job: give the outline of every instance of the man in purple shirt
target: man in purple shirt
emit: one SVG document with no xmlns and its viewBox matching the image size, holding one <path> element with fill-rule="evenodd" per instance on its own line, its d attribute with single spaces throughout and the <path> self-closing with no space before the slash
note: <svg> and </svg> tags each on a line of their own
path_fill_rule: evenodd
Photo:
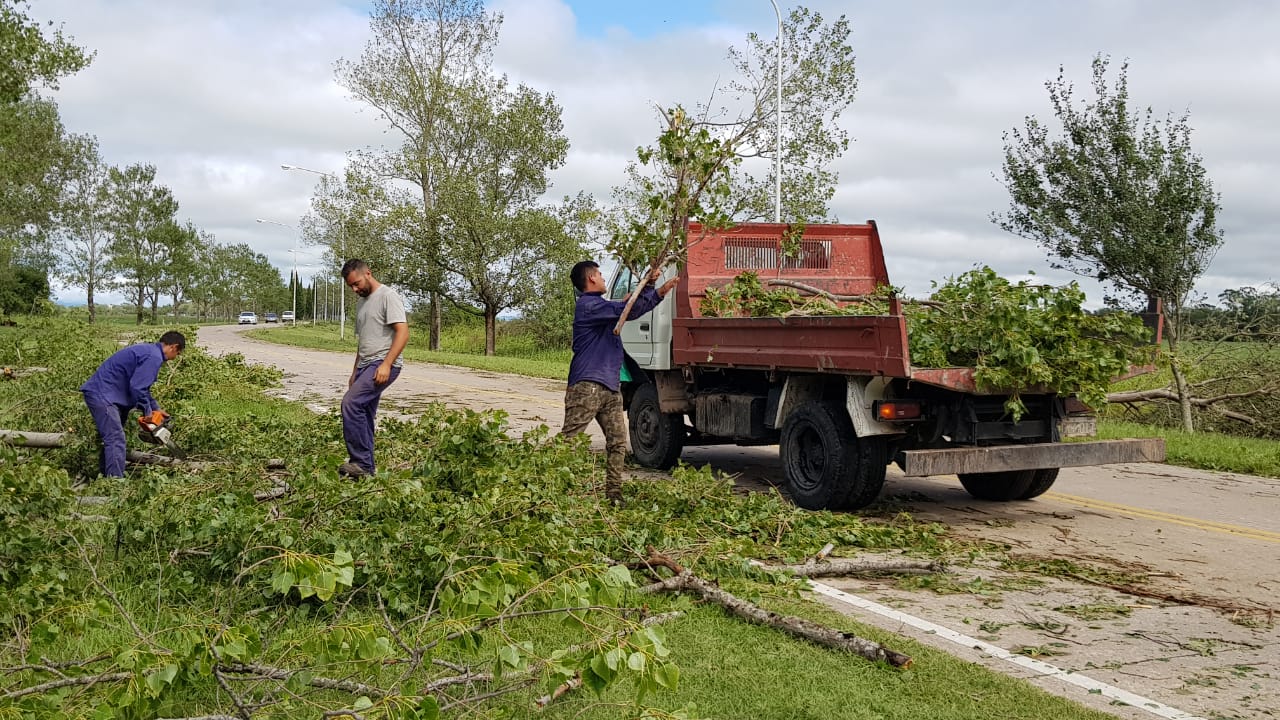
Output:
<svg viewBox="0 0 1280 720">
<path fill-rule="evenodd" d="M 136 408 L 145 415 L 157 411 L 163 412 L 150 393 L 150 389 L 157 379 L 162 364 L 177 357 L 185 349 L 186 341 L 184 335 L 175 331 L 167 331 L 156 343 L 136 344 L 117 351 L 100 365 L 94 374 L 80 388 L 93 419 L 103 446 L 100 464 L 101 474 L 108 477 L 124 477 L 126 446 L 124 426 L 132 409 Z"/>
<path fill-rule="evenodd" d="M 580 294 L 575 306 L 572 347 L 573 351 L 565 400 L 565 420 L 560 435 L 566 437 L 581 433 L 594 418 L 605 434 L 607 455 L 606 478 L 606 498 L 616 502 L 621 501 L 621 487 L 627 435 L 620 385 L 620 374 L 624 354 L 621 339 L 613 330 L 627 302 L 604 299 L 606 284 L 597 262 L 584 261 L 576 264 L 571 271 L 572 284 Z M 628 320 L 637 319 L 652 310 L 677 283 L 678 275 L 655 290 L 653 284 L 661 276 L 661 270 L 653 270 L 628 314 Z"/>
</svg>

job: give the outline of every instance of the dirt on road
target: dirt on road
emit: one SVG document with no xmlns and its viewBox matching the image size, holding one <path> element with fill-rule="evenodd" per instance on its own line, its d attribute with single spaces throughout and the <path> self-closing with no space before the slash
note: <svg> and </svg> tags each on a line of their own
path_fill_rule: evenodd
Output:
<svg viewBox="0 0 1280 720">
<path fill-rule="evenodd" d="M 1053 491 L 1032 502 L 996 503 L 972 500 L 953 478 L 904 478 L 892 468 L 883 495 L 868 514 L 911 513 L 916 519 L 946 524 L 955 537 L 1000 545 L 1020 567 L 980 559 L 932 587 L 910 587 L 885 579 L 825 581 L 824 601 L 864 622 L 898 632 L 1001 671 L 1025 677 L 1048 690 L 1126 718 L 1275 718 L 1280 715 L 1280 632 L 1276 625 L 1280 586 L 1280 480 L 1198 471 L 1159 464 L 1064 469 Z M 564 383 L 419 363 L 409 363 L 383 400 L 385 411 L 411 417 L 425 404 L 436 400 L 453 406 L 507 411 L 515 433 L 541 425 L 560 426 Z M 351 355 L 293 348 L 244 338 L 235 325 L 200 328 L 199 343 L 215 354 L 238 351 L 250 362 L 273 364 L 286 372 L 280 394 L 323 412 L 337 407 L 351 369 Z M 743 491 L 783 491 L 775 447 L 721 447 L 687 448 L 683 459 L 733 474 Z M 1035 567 L 1056 561 L 1072 563 L 1046 574 Z M 1102 570 L 1116 573 L 1109 586 L 1097 582 Z M 636 474 L 660 482 L 658 473 Z M 1141 580 L 1122 592 L 1130 577 Z"/>
</svg>

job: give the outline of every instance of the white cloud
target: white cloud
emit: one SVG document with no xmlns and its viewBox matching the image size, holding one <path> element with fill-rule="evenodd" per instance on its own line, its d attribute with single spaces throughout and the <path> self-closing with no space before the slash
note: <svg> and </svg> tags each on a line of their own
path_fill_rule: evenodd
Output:
<svg viewBox="0 0 1280 720">
<path fill-rule="evenodd" d="M 1261 284 L 1280 276 L 1280 222 L 1270 196 L 1280 177 L 1280 137 L 1271 128 L 1280 112 L 1280 54 L 1272 34 L 1280 22 L 1280 4 L 1242 1 L 1054 0 L 1038 3 L 914 1 L 889 4 L 815 0 L 807 4 L 829 16 L 850 14 L 860 87 L 842 122 L 855 142 L 837 165 L 842 180 L 832 210 L 844 221 L 878 220 L 892 280 L 915 294 L 928 291 L 930 282 L 986 262 L 1010 277 L 1033 270 L 1054 283 L 1074 278 L 1052 268 L 1035 243 L 1004 234 L 987 219 L 1008 201 L 996 178 L 1002 155 L 1001 134 L 1030 114 L 1052 118 L 1043 84 L 1062 67 L 1087 97 L 1090 61 L 1097 52 L 1110 53 L 1116 66 L 1128 57 L 1131 99 L 1161 116 L 1190 110 L 1196 148 L 1222 196 L 1225 244 L 1198 290 L 1211 298 L 1225 288 Z M 334 172 L 342 167 L 345 152 L 396 140 L 334 81 L 334 61 L 358 58 L 368 33 L 366 6 L 333 0 L 187 0 L 41 0 L 32 14 L 65 23 L 67 32 L 98 54 L 92 66 L 64 82 L 57 98 L 71 130 L 96 135 L 110 163 L 151 162 L 182 204 L 181 214 L 223 241 L 249 243 L 287 272 L 295 239 L 283 228 L 254 224 L 258 216 L 294 225 L 307 208 L 315 176 L 280 171 L 283 162 Z M 646 23 L 647 32 L 630 32 L 625 12 L 647 13 L 647 3 L 614 3 L 619 19 L 603 32 L 586 32 L 562 0 L 500 0 L 490 5 L 505 16 L 495 65 L 513 79 L 557 96 L 571 148 L 566 165 L 554 173 L 553 197 L 585 190 L 605 199 L 638 145 L 652 141 L 659 126 L 654 104 L 696 103 L 729 77 L 724 51 L 753 31 L 772 39 L 776 20 L 767 4 L 689 0 L 709 22 Z M 1086 283 L 1092 299 L 1102 294 Z"/>
</svg>

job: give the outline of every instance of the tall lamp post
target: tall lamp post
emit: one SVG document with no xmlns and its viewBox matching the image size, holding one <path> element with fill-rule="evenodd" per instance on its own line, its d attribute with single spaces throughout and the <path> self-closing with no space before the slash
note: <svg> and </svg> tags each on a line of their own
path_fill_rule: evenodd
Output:
<svg viewBox="0 0 1280 720">
<path fill-rule="evenodd" d="M 297 314 L 297 287 L 298 283 L 297 266 L 296 230 L 293 226 L 275 221 L 258 218 L 255 222 L 259 223 L 276 225 L 287 228 L 295 232 L 295 247 L 288 251 L 293 257 L 293 273 L 291 279 L 291 284 L 293 287 L 293 303 L 292 308 L 293 324 L 296 328 Z"/>
<path fill-rule="evenodd" d="M 288 171 L 295 170 L 328 177 L 337 180 L 342 180 L 339 176 L 333 173 L 316 170 L 290 164 L 281 164 L 282 170 Z M 339 301 L 340 341 L 345 340 L 345 306 L 346 298 L 345 293 L 339 293 Z M 341 260 L 345 263 L 346 259 L 345 254 L 345 212 L 340 219 L 340 244 L 339 253 L 343 256 Z"/>
<path fill-rule="evenodd" d="M 782 133 L 782 50 L 783 30 L 781 13 L 776 0 L 770 0 L 777 16 L 778 30 L 776 45 L 777 78 L 776 91 L 776 136 L 775 159 L 775 212 L 774 219 L 775 223 L 780 223 L 781 218 L 780 211 L 781 157 Z"/>
</svg>

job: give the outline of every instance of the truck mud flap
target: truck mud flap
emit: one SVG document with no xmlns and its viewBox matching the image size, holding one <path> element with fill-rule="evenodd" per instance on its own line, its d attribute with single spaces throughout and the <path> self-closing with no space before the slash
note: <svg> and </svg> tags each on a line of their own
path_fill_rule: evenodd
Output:
<svg viewBox="0 0 1280 720">
<path fill-rule="evenodd" d="M 905 476 L 946 475 L 964 473 L 979 473 L 1099 465 L 1114 463 L 1163 462 L 1165 458 L 1165 447 L 1163 438 L 1143 438 L 1069 443 L 1045 443 L 996 446 L 916 450 L 902 451 L 902 468 Z"/>
</svg>

